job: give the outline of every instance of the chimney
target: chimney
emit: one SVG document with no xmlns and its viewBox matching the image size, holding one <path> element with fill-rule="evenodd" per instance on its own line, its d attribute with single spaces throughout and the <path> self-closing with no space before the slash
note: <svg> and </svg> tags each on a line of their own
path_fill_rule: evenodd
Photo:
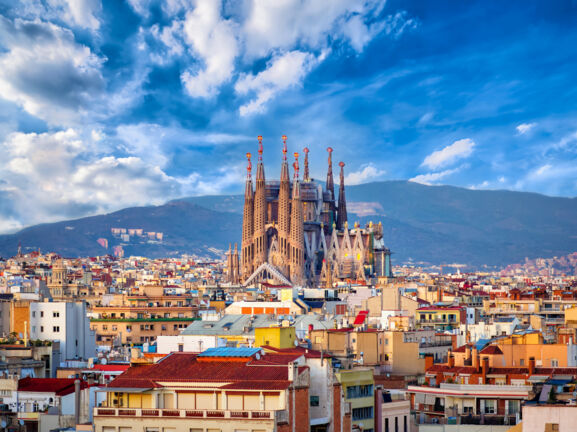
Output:
<svg viewBox="0 0 577 432">
<path fill-rule="evenodd" d="M 475 368 L 476 371 L 479 371 L 480 364 L 479 363 L 479 356 L 478 351 L 476 347 L 473 347 L 472 354 L 472 367 Z"/>
<path fill-rule="evenodd" d="M 465 350 L 465 360 L 467 361 L 471 361 L 471 347 L 468 345 L 466 345 Z"/>
<path fill-rule="evenodd" d="M 487 384 L 487 376 L 489 369 L 489 358 L 487 357 L 483 357 L 482 362 L 482 370 L 483 384 Z"/>
<path fill-rule="evenodd" d="M 293 362 L 292 362 L 288 364 L 288 381 L 294 382 L 296 379 L 298 375 L 298 365 Z"/>
<path fill-rule="evenodd" d="M 452 334 L 451 337 L 452 347 L 450 348 L 454 351 L 457 347 L 457 336 L 456 334 Z"/>
<path fill-rule="evenodd" d="M 431 354 L 426 354 L 425 357 L 425 371 L 429 370 L 433 365 L 434 363 L 434 356 Z"/>
<path fill-rule="evenodd" d="M 533 375 L 535 372 L 535 357 L 530 357 L 529 360 L 529 376 Z"/>
<path fill-rule="evenodd" d="M 448 366 L 451 368 L 453 368 L 455 365 L 455 359 L 453 354 L 449 350 L 448 362 Z"/>
<path fill-rule="evenodd" d="M 79 379 L 75 379 L 74 383 L 75 389 L 75 425 L 78 425 L 80 422 L 80 405 L 81 407 L 80 398 L 80 381 Z"/>
</svg>

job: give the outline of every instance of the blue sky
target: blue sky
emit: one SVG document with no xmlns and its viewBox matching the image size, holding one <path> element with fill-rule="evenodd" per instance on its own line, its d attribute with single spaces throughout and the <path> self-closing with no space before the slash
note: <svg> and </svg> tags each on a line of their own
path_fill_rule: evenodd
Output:
<svg viewBox="0 0 577 432">
<path fill-rule="evenodd" d="M 257 148 L 256 135 L 263 134 L 268 177 L 278 176 L 282 134 L 287 134 L 290 152 L 309 146 L 312 177 L 325 178 L 327 145 L 333 147 L 336 161 L 345 160 L 348 184 L 401 178 L 431 185 L 446 184 L 479 189 L 507 189 L 571 197 L 577 196 L 577 2 L 457 1 L 245 0 L 127 0 L 0 0 L 0 232 L 10 232 L 29 225 L 112 211 L 129 206 L 155 204 L 181 196 L 241 192 L 245 168 L 244 154 Z"/>
</svg>

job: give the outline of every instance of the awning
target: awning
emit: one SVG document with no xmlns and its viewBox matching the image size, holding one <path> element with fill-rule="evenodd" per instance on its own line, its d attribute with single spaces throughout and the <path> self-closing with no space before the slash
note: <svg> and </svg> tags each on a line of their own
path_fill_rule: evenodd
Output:
<svg viewBox="0 0 577 432">
<path fill-rule="evenodd" d="M 328 424 L 330 423 L 330 417 L 324 417 L 320 418 L 310 419 L 310 425 L 312 426 Z"/>
<path fill-rule="evenodd" d="M 573 376 L 572 375 L 568 375 L 554 374 L 552 377 L 553 379 L 558 380 L 568 380 L 569 382 L 573 380 Z"/>
<path fill-rule="evenodd" d="M 96 391 L 103 392 L 110 392 L 129 393 L 141 393 L 152 390 L 152 388 L 120 388 L 108 387 L 104 387 L 96 390 Z"/>
<path fill-rule="evenodd" d="M 571 382 L 573 380 L 569 379 L 551 379 L 546 381 L 546 384 L 548 384 L 556 386 L 560 386 L 565 385 Z"/>
<path fill-rule="evenodd" d="M 545 382 L 548 378 L 549 380 L 549 375 L 533 375 L 529 377 L 528 381 L 532 383 L 536 383 Z"/>
<path fill-rule="evenodd" d="M 415 403 L 425 404 L 425 394 L 421 393 L 415 393 Z"/>
</svg>

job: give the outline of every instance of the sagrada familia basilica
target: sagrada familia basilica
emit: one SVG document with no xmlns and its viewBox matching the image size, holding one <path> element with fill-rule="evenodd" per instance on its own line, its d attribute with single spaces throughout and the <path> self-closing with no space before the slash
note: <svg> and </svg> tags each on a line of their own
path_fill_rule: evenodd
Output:
<svg viewBox="0 0 577 432">
<path fill-rule="evenodd" d="M 228 279 L 230 283 L 247 285 L 265 281 L 283 285 L 331 287 L 337 281 L 349 280 L 364 281 L 372 277 L 391 276 L 390 251 L 384 246 L 382 225 L 369 223 L 363 229 L 357 224 L 350 228 L 348 222 L 344 180 L 344 163 L 340 161 L 340 180 L 338 202 L 336 198 L 332 167 L 332 148 L 328 148 L 328 169 L 325 187 L 309 177 L 309 148 L 304 148 L 304 166 L 302 180 L 300 179 L 299 154 L 294 152 L 293 179 L 291 183 L 287 158 L 286 136 L 282 137 L 283 144 L 280 181 L 266 181 L 262 156 L 263 152 L 262 137 L 258 136 L 258 160 L 256 169 L 255 188 L 253 188 L 251 154 L 247 153 L 248 162 L 245 189 L 241 247 L 240 256 L 237 246 L 227 254 Z"/>
</svg>

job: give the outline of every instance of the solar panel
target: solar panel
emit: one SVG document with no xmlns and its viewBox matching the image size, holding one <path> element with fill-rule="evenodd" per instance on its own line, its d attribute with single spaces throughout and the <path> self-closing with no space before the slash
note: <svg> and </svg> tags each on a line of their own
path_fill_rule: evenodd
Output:
<svg viewBox="0 0 577 432">
<path fill-rule="evenodd" d="M 220 347 L 216 348 L 210 348 L 206 350 L 202 353 L 197 356 L 200 357 L 250 357 L 257 353 L 261 351 L 260 348 L 249 348 L 241 347 L 243 348 L 229 347 Z"/>
</svg>

